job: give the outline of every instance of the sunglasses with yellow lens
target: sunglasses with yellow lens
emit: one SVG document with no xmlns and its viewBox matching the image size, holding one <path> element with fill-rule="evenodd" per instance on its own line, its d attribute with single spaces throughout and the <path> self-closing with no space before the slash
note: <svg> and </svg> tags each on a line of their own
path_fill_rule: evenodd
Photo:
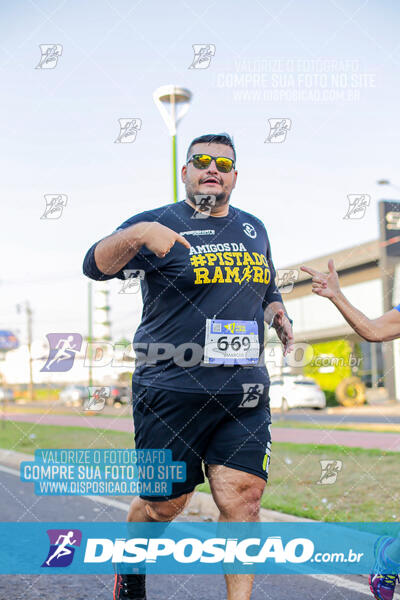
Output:
<svg viewBox="0 0 400 600">
<path fill-rule="evenodd" d="M 203 170 L 209 167 L 213 159 L 215 161 L 216 167 L 219 172 L 228 173 L 234 168 L 235 164 L 234 160 L 230 158 L 226 157 L 215 157 L 210 155 L 204 154 L 194 154 L 188 159 L 187 164 L 192 161 L 194 166 L 195 167 Z"/>
</svg>

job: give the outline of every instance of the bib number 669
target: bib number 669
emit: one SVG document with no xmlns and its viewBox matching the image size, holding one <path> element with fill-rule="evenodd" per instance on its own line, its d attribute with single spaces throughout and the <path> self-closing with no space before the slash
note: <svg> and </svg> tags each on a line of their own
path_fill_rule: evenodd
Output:
<svg viewBox="0 0 400 600">
<path fill-rule="evenodd" d="M 235 336 L 229 340 L 227 336 L 220 336 L 217 341 L 217 347 L 220 351 L 225 352 L 230 345 L 232 349 L 237 352 L 242 348 L 247 351 L 250 347 L 250 341 L 249 337 L 245 336 L 241 339 L 239 336 Z"/>
</svg>

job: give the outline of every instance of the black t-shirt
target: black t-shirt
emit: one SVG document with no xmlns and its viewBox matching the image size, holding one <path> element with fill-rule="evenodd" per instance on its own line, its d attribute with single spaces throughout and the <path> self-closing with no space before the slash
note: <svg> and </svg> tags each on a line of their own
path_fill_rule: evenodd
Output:
<svg viewBox="0 0 400 600">
<path fill-rule="evenodd" d="M 201 360 L 192 365 L 190 348 L 195 344 L 204 347 L 206 320 L 211 318 L 253 321 L 257 321 L 261 353 L 264 343 L 264 326 L 263 311 L 269 303 L 283 300 L 275 284 L 275 274 L 267 232 L 262 222 L 252 215 L 230 205 L 228 215 L 224 217 L 207 216 L 195 211 L 187 202 L 182 201 L 135 215 L 119 226 L 117 230 L 145 221 L 157 221 L 183 235 L 191 245 L 190 250 L 177 242 L 165 258 L 158 258 L 144 246 L 126 266 L 114 275 L 104 275 L 97 267 L 94 257 L 95 243 L 87 252 L 83 267 L 84 274 L 93 279 L 106 280 L 115 277 L 125 279 L 124 269 L 138 270 L 143 300 L 142 320 L 134 336 L 134 347 L 139 358 L 133 377 L 135 382 L 152 387 L 192 392 L 235 393 L 244 391 L 243 384 L 269 384 L 269 378 L 263 359 L 255 366 L 231 365 L 205 365 Z M 180 352 L 174 354 L 175 358 L 156 360 L 154 364 L 148 364 L 149 357 L 154 358 L 154 352 L 171 354 L 171 347 L 180 347 Z"/>
</svg>

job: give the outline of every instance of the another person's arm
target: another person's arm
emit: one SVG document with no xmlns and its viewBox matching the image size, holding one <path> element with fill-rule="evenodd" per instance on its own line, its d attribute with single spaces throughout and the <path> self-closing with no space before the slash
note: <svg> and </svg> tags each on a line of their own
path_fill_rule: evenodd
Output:
<svg viewBox="0 0 400 600">
<path fill-rule="evenodd" d="M 349 324 L 361 337 L 370 342 L 376 342 L 389 341 L 394 339 L 400 337 L 400 312 L 396 309 L 392 309 L 380 317 L 374 319 L 370 319 L 363 313 L 351 304 L 342 292 L 340 288 L 338 275 L 335 269 L 332 258 L 328 263 L 329 273 L 325 274 L 317 271 L 309 267 L 301 266 L 301 270 L 308 273 L 312 278 L 312 292 L 318 295 L 328 298 L 338 309 Z"/>
</svg>

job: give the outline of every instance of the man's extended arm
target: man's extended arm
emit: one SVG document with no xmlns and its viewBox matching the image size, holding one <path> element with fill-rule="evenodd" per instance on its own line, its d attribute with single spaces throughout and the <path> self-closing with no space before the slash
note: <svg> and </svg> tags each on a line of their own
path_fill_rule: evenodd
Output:
<svg viewBox="0 0 400 600">
<path fill-rule="evenodd" d="M 143 223 L 138 223 L 132 226 L 114 233 L 101 240 L 95 247 L 94 255 L 96 264 L 100 271 L 107 275 L 113 275 L 120 271 L 139 251 L 143 244 Z"/>
<path fill-rule="evenodd" d="M 284 347 L 284 357 L 292 351 L 294 340 L 292 328 L 292 324 L 287 315 L 285 307 L 282 300 L 282 297 L 275 281 L 276 273 L 271 254 L 270 246 L 268 240 L 267 253 L 267 259 L 271 273 L 271 283 L 264 298 L 263 304 L 264 314 L 264 321 L 270 326 L 274 327 L 278 336 Z"/>
<path fill-rule="evenodd" d="M 335 269 L 333 259 L 328 261 L 329 274 L 325 274 L 314 270 L 309 267 L 302 266 L 301 269 L 312 276 L 312 291 L 316 294 L 330 299 L 331 301 L 338 309 L 349 324 L 361 337 L 370 342 L 376 342 L 389 341 L 400 337 L 400 314 L 398 310 L 394 309 L 375 319 L 370 319 L 363 313 L 351 304 L 342 292 L 340 288 L 338 275 Z"/>
<path fill-rule="evenodd" d="M 138 253 L 143 245 L 159 258 L 164 258 L 176 242 L 182 243 L 185 247 L 190 248 L 189 242 L 181 235 L 169 228 L 157 222 L 140 222 L 118 231 L 103 239 L 90 249 L 86 255 L 83 266 L 84 274 L 93 279 L 109 279 L 121 271 Z"/>
</svg>

